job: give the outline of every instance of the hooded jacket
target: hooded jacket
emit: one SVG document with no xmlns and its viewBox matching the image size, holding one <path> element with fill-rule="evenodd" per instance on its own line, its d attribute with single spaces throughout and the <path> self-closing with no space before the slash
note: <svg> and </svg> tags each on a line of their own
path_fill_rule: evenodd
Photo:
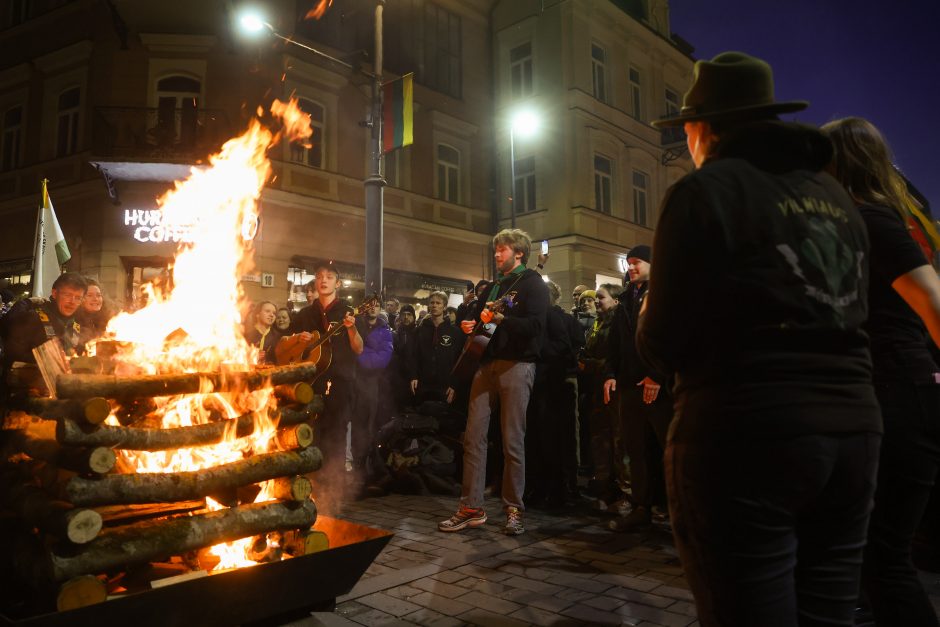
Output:
<svg viewBox="0 0 940 627">
<path fill-rule="evenodd" d="M 865 227 L 850 198 L 833 177 L 821 171 L 832 157 L 832 145 L 816 128 L 778 121 L 754 122 L 723 138 L 715 156 L 676 183 L 666 195 L 655 235 L 656 262 L 651 269 L 646 313 L 641 317 L 637 338 L 638 353 L 659 372 L 676 373 L 674 438 L 705 438 L 729 431 L 756 437 L 834 432 L 880 432 L 880 415 L 871 384 L 871 363 L 863 326 L 867 315 L 868 261 L 869 245 Z"/>
<path fill-rule="evenodd" d="M 359 316 L 356 325 L 360 335 L 363 339 L 363 351 L 357 356 L 358 374 L 375 374 L 383 371 L 391 360 L 393 349 L 393 338 L 392 333 L 387 323 L 381 316 L 376 319 L 375 324 L 370 325 L 364 316 Z"/>
<path fill-rule="evenodd" d="M 452 380 L 451 373 L 464 345 L 464 336 L 459 327 L 451 323 L 448 317 L 444 316 L 443 321 L 436 328 L 429 315 L 418 326 L 407 353 L 406 368 L 408 381 L 418 380 L 421 386 L 441 390 L 456 386 Z"/>
<path fill-rule="evenodd" d="M 503 312 L 505 317 L 495 330 L 492 337 L 483 354 L 480 362 L 484 363 L 497 359 L 527 362 L 536 362 L 540 355 L 546 323 L 546 316 L 550 303 L 548 290 L 540 273 L 527 268 L 517 279 L 508 277 L 500 283 L 497 298 L 503 299 L 511 295 L 513 304 Z M 483 294 L 490 295 L 492 287 L 492 282 L 484 289 Z M 479 320 L 479 310 L 474 319 Z"/>
</svg>

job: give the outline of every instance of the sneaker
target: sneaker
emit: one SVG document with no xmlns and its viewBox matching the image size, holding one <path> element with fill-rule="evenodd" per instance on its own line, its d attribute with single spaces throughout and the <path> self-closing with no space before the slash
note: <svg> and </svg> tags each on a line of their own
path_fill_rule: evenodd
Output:
<svg viewBox="0 0 940 627">
<path fill-rule="evenodd" d="M 651 526 L 651 513 L 644 507 L 641 506 L 636 508 L 627 515 L 610 521 L 609 527 L 612 531 L 625 532 L 634 531 Z"/>
<path fill-rule="evenodd" d="M 525 530 L 523 524 L 522 513 L 517 507 L 507 507 L 506 511 L 507 515 L 507 519 L 502 531 L 505 535 L 518 535 L 523 534 Z"/>
<path fill-rule="evenodd" d="M 456 532 L 462 530 L 467 527 L 477 527 L 485 524 L 487 517 L 486 513 L 482 508 L 476 509 L 461 506 L 455 514 L 449 519 L 439 523 L 438 529 L 443 532 Z"/>
</svg>

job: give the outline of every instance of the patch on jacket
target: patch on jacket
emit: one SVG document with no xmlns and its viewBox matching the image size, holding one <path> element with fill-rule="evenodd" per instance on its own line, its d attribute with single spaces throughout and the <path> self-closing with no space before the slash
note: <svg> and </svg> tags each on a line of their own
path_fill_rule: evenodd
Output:
<svg viewBox="0 0 940 627">
<path fill-rule="evenodd" d="M 453 344 L 453 340 L 452 336 L 448 335 L 442 335 L 440 339 L 440 342 L 441 346 L 448 347 L 452 345 Z"/>
</svg>

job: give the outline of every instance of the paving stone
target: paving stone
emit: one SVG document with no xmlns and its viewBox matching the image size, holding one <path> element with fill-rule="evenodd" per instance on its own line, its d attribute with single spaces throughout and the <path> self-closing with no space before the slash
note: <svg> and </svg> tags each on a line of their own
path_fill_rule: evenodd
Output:
<svg viewBox="0 0 940 627">
<path fill-rule="evenodd" d="M 669 611 L 638 604 L 631 603 L 627 603 L 616 610 L 623 616 L 630 617 L 639 618 L 662 625 L 665 627 L 685 627 L 694 621 L 695 617 L 669 612 Z"/>
<path fill-rule="evenodd" d="M 631 559 L 629 555 L 622 553 L 609 553 L 592 550 L 582 550 L 573 556 L 584 561 L 594 561 L 594 560 L 619 564 L 625 563 Z"/>
<path fill-rule="evenodd" d="M 357 615 L 352 618 L 353 622 L 370 627 L 374 626 L 389 627 L 395 627 L 412 625 L 414 624 L 396 616 L 374 609 L 365 613 Z"/>
<path fill-rule="evenodd" d="M 445 615 L 427 608 L 424 608 L 411 614 L 406 615 L 404 619 L 415 624 L 427 627 L 459 627 L 466 624 L 459 620 Z"/>
<path fill-rule="evenodd" d="M 463 588 L 465 593 L 468 590 L 474 590 L 485 594 L 496 595 L 500 595 L 506 592 L 514 589 L 507 586 L 502 583 L 498 583 L 470 577 L 457 584 Z"/>
<path fill-rule="evenodd" d="M 569 600 L 573 602 L 580 602 L 588 598 L 592 598 L 595 594 L 581 590 L 570 589 L 566 589 L 556 595 L 562 599 Z"/>
<path fill-rule="evenodd" d="M 452 570 L 448 570 L 437 573 L 431 576 L 432 578 L 445 583 L 454 583 L 467 577 L 463 574 Z"/>
<path fill-rule="evenodd" d="M 449 616 L 455 616 L 473 609 L 474 605 L 455 599 L 453 599 L 427 592 L 423 592 L 410 598 L 411 602 Z"/>
<path fill-rule="evenodd" d="M 492 581 L 499 582 L 512 576 L 512 574 L 495 570 L 474 564 L 468 564 L 455 569 L 459 572 L 463 573 L 468 576 L 471 576 Z"/>
<path fill-rule="evenodd" d="M 558 596 L 548 596 L 519 588 L 514 588 L 497 595 L 501 598 L 515 602 L 521 605 L 536 607 L 547 611 L 556 613 L 574 604 L 575 601 L 562 598 Z"/>
<path fill-rule="evenodd" d="M 357 614 L 367 612 L 372 610 L 372 608 L 366 605 L 364 605 L 356 601 L 347 601 L 336 606 L 334 613 L 350 619 Z"/>
<path fill-rule="evenodd" d="M 393 587 L 383 591 L 387 594 L 396 598 L 407 600 L 410 597 L 423 592 L 423 590 L 409 585 L 403 585 L 399 586 Z"/>
<path fill-rule="evenodd" d="M 310 617 L 289 623 L 281 627 L 357 627 L 360 624 L 331 612 L 313 612 Z"/>
<path fill-rule="evenodd" d="M 594 593 L 599 594 L 612 587 L 613 584 L 603 581 L 570 575 L 558 575 L 556 574 L 546 580 L 549 583 Z"/>
<path fill-rule="evenodd" d="M 686 589 L 672 586 L 660 586 L 652 591 L 656 594 L 680 600 L 694 601 L 694 597 L 690 591 Z"/>
<path fill-rule="evenodd" d="M 671 612 L 675 610 L 670 609 L 677 603 L 684 603 L 674 601 L 674 599 L 640 591 L 618 587 L 614 587 L 604 592 L 604 595 L 627 601 L 639 603 L 662 609 L 669 607 Z"/>
<path fill-rule="evenodd" d="M 605 611 L 581 604 L 577 604 L 563 610 L 561 614 L 568 617 L 594 625 L 620 625 L 623 621 L 622 615 Z"/>
<path fill-rule="evenodd" d="M 553 595 L 565 590 L 563 586 L 553 584 L 518 576 L 513 576 L 501 582 L 506 585 L 531 591 L 546 595 Z"/>
<path fill-rule="evenodd" d="M 581 602 L 584 604 L 605 611 L 614 611 L 625 603 L 623 600 L 607 596 L 599 595 Z"/>
<path fill-rule="evenodd" d="M 552 612 L 532 607 L 524 607 L 519 610 L 511 614 L 510 617 L 516 619 L 542 627 L 552 626 L 553 627 L 573 627 L 581 625 L 580 621 L 559 615 Z"/>
<path fill-rule="evenodd" d="M 450 584 L 429 578 L 414 581 L 412 584 L 415 588 L 449 598 L 454 598 L 462 595 L 466 593 L 468 589 L 452 584 Z"/>
<path fill-rule="evenodd" d="M 697 611 L 694 603 L 686 601 L 678 601 L 667 607 L 669 612 L 683 614 L 694 617 L 697 616 Z"/>
<path fill-rule="evenodd" d="M 609 574 L 596 575 L 594 579 L 601 582 L 607 583 L 629 589 L 637 590 L 643 592 L 648 592 L 655 589 L 663 587 L 656 581 L 625 575 Z"/>
<path fill-rule="evenodd" d="M 478 608 L 472 610 L 458 616 L 456 618 L 470 625 L 479 625 L 489 627 L 526 627 L 529 623 L 505 616 L 504 616 Z"/>
<path fill-rule="evenodd" d="M 402 616 L 420 609 L 420 606 L 405 600 L 397 598 L 383 592 L 377 592 L 358 599 L 360 603 L 394 616 Z"/>
<path fill-rule="evenodd" d="M 522 606 L 516 603 L 474 590 L 466 591 L 464 595 L 460 596 L 457 600 L 479 608 L 484 609 L 506 615 L 518 610 Z"/>
</svg>

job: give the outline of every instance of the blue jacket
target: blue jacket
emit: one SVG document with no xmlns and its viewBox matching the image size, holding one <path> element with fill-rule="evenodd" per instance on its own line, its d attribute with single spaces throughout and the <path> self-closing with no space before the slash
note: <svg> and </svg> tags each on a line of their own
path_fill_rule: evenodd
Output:
<svg viewBox="0 0 940 627">
<path fill-rule="evenodd" d="M 393 349 L 393 338 L 391 330 L 386 322 L 380 317 L 374 325 L 370 326 L 364 317 L 358 317 L 357 322 L 357 327 L 363 339 L 363 352 L 357 356 L 357 362 L 360 372 L 383 371 L 391 360 Z"/>
</svg>

